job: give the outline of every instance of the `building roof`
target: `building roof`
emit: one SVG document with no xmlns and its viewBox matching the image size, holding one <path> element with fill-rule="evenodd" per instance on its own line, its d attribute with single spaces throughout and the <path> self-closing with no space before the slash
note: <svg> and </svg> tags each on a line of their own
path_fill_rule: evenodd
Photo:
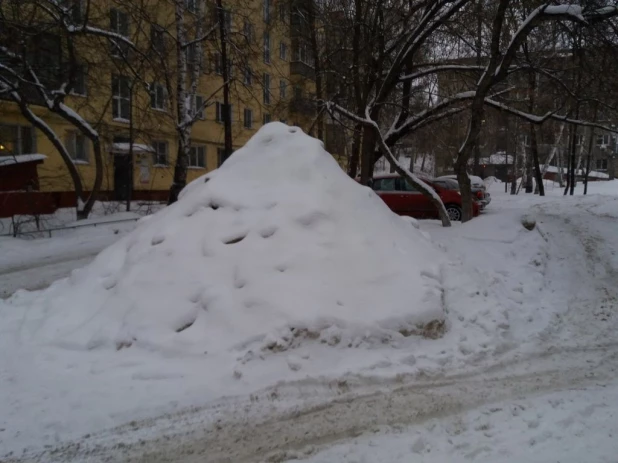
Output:
<svg viewBox="0 0 618 463">
<path fill-rule="evenodd" d="M 24 154 L 20 155 L 16 155 L 4 156 L 0 157 L 0 167 L 11 165 L 26 163 L 31 162 L 41 162 L 48 158 L 47 156 L 42 154 Z"/>
<path fill-rule="evenodd" d="M 502 152 L 498 152 L 486 157 L 479 159 L 480 164 L 493 165 L 498 165 L 505 164 L 505 159 L 507 164 L 513 164 L 513 155 L 507 155 Z"/>
<path fill-rule="evenodd" d="M 592 178 L 605 179 L 609 179 L 609 175 L 603 172 L 593 171 L 591 170 L 589 173 L 589 177 Z M 548 166 L 547 172 L 554 173 L 559 173 L 560 168 L 553 166 Z M 576 175 L 581 176 L 585 175 L 585 171 L 581 169 L 576 169 Z M 562 168 L 562 173 L 566 175 L 568 172 L 568 168 Z"/>
</svg>

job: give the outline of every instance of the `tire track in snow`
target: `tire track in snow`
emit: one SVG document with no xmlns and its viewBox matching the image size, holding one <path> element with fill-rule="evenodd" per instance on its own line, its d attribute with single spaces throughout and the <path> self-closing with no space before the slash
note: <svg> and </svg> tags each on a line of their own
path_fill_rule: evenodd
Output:
<svg viewBox="0 0 618 463">
<path fill-rule="evenodd" d="M 618 344 L 562 350 L 526 356 L 516 361 L 492 367 L 484 372 L 457 375 L 423 382 L 402 383 L 400 378 L 376 384 L 371 390 L 353 391 L 332 400 L 287 412 L 253 413 L 262 405 L 232 403 L 227 411 L 223 403 L 217 406 L 220 415 L 222 411 L 227 420 L 209 424 L 214 408 L 193 409 L 185 413 L 142 422 L 119 428 L 109 435 L 57 448 L 48 452 L 16 461 L 48 462 L 55 461 L 102 461 L 152 463 L 180 462 L 193 463 L 245 463 L 262 461 L 277 462 L 300 457 L 335 442 L 377 430 L 379 426 L 404 426 L 458 413 L 468 409 L 503 400 L 518 399 L 571 388 L 602 384 L 616 377 L 618 369 Z M 135 439 L 134 433 L 142 435 L 143 439 Z"/>
</svg>

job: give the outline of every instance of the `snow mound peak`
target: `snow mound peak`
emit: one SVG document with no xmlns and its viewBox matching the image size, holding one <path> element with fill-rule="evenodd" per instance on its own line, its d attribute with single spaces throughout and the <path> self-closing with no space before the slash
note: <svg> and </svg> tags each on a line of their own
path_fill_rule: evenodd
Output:
<svg viewBox="0 0 618 463">
<path fill-rule="evenodd" d="M 301 129 L 274 122 L 261 128 L 242 149 L 235 152 L 221 167 L 189 184 L 178 202 L 140 223 L 134 231 L 101 253 L 92 264 L 37 295 L 42 310 L 36 311 L 37 329 L 31 333 L 32 340 L 77 349 L 142 347 L 183 352 L 210 353 L 248 350 L 252 346 L 275 351 L 286 349 L 306 340 L 351 346 L 374 340 L 380 342 L 445 326 L 440 268 L 445 258 L 419 230 L 391 212 L 373 192 L 350 179 L 324 149 L 321 142 L 303 133 Z M 19 303 L 19 293 L 12 303 Z"/>
</svg>

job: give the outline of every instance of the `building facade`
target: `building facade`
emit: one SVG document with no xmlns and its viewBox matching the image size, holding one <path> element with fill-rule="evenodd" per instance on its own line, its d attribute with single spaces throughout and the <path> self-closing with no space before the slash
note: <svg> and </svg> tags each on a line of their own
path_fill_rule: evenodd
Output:
<svg viewBox="0 0 618 463">
<path fill-rule="evenodd" d="M 129 0 L 69 0 L 64 2 L 70 8 L 76 24 L 84 23 L 125 37 L 132 45 L 93 34 L 75 37 L 73 45 L 77 51 L 79 76 L 72 76 L 73 88 L 64 103 L 96 130 L 100 137 L 103 178 L 99 200 L 167 200 L 178 152 L 180 111 L 176 91 L 180 79 L 187 83 L 188 118 L 192 116 L 188 182 L 220 166 L 224 159 L 224 137 L 223 62 L 217 5 L 211 0 L 150 0 L 145 5 Z M 279 120 L 308 130 L 315 110 L 308 102 L 311 96 L 312 64 L 304 43 L 291 39 L 291 4 L 286 0 L 224 0 L 228 82 L 233 148 L 240 148 L 263 124 Z M 61 207 L 73 206 L 76 202 L 72 179 L 65 162 L 48 135 L 33 127 L 18 104 L 9 97 L 0 100 L 0 159 L 12 158 L 18 164 L 28 155 L 39 154 L 36 181 L 20 188 L 55 194 Z M 33 99 L 29 105 L 35 115 L 43 120 L 67 149 L 86 190 L 92 189 L 97 169 L 91 142 L 77 127 Z M 55 25 L 37 36 L 32 61 L 37 70 L 53 69 L 54 73 L 62 73 L 67 59 L 67 34 L 55 36 Z M 179 28 L 175 9 L 180 1 L 183 8 L 183 28 Z M 0 163 L 0 176 L 11 175 Z M 9 56 L 1 55 L 0 61 L 10 62 Z"/>
</svg>

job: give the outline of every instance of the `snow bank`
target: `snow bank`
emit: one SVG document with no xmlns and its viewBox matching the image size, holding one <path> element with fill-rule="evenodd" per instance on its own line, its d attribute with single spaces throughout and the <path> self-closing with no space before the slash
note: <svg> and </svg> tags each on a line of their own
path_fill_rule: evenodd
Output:
<svg viewBox="0 0 618 463">
<path fill-rule="evenodd" d="M 22 339 L 76 350 L 137 348 L 199 354 L 247 350 L 251 347 L 280 351 L 308 340 L 353 346 L 369 342 L 381 343 L 404 336 L 438 330 L 444 326 L 440 266 L 446 259 L 416 227 L 392 213 L 371 190 L 361 186 L 346 176 L 319 141 L 304 134 L 300 129 L 275 122 L 260 129 L 245 147 L 234 153 L 221 168 L 191 183 L 176 204 L 139 223 L 134 231 L 101 253 L 92 264 L 36 295 L 17 293 L 8 304 L 29 306 L 22 328 Z"/>
</svg>

